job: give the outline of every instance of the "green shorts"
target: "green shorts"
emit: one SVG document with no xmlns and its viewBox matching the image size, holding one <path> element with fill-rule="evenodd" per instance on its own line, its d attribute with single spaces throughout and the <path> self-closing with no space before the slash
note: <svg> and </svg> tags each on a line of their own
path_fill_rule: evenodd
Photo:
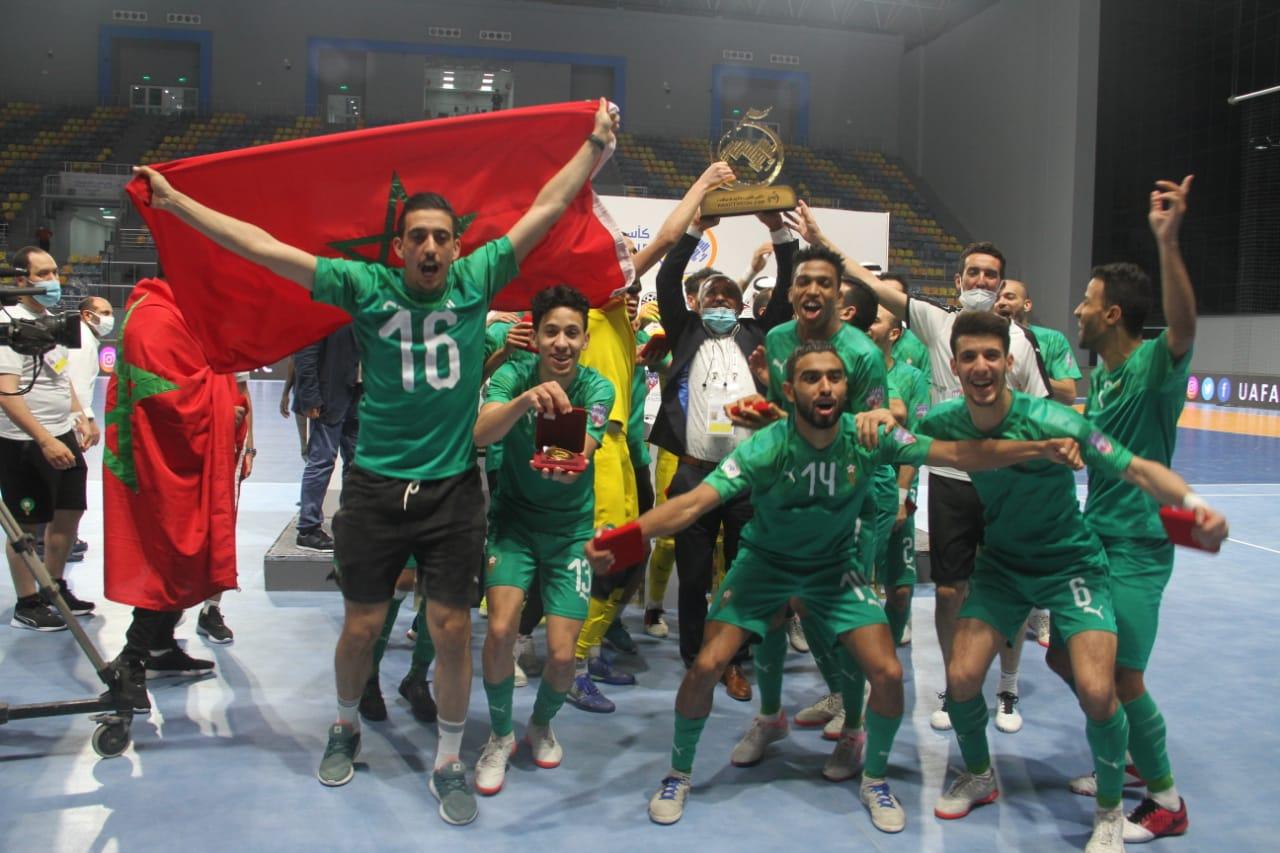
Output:
<svg viewBox="0 0 1280 853">
<path fill-rule="evenodd" d="M 1011 645 L 1023 627 L 1031 608 L 1038 607 L 1050 611 L 1061 637 L 1067 640 L 1076 633 L 1092 630 L 1116 632 L 1106 556 L 1101 552 L 1070 568 L 1043 574 L 1015 571 L 994 558 L 989 552 L 980 550 L 969 585 L 968 595 L 959 613 L 959 618 L 974 618 L 993 626 Z"/>
<path fill-rule="evenodd" d="M 898 530 L 893 530 L 891 524 L 886 544 L 883 566 L 883 582 L 886 592 L 895 588 L 906 586 L 914 586 L 917 582 L 915 524 L 914 514 L 910 514 Z"/>
<path fill-rule="evenodd" d="M 867 493 L 856 523 L 855 544 L 857 555 L 857 569 L 865 579 L 873 579 L 876 565 L 878 522 L 881 513 L 876 500 L 875 482 Z"/>
<path fill-rule="evenodd" d="M 504 519 L 491 518 L 487 545 L 488 557 L 485 576 L 485 588 L 497 586 L 517 587 L 527 593 L 536 574 L 543 599 L 545 614 L 582 622 L 587 616 L 593 573 L 584 556 L 584 545 L 591 537 L 590 533 L 578 537 L 534 531 L 519 523 Z"/>
<path fill-rule="evenodd" d="M 1103 536 L 1102 540 L 1110 563 L 1111 592 L 1117 627 L 1117 666 L 1144 672 L 1156 640 L 1162 594 L 1171 577 L 1174 558 L 1174 545 L 1165 539 L 1113 538 Z"/>
<path fill-rule="evenodd" d="M 743 545 L 721 584 L 707 616 L 708 620 L 731 624 L 761 637 L 765 635 L 778 611 L 794 596 L 802 601 L 807 613 L 821 621 L 837 637 L 848 631 L 876 624 L 887 624 L 887 618 L 873 590 L 865 584 L 854 559 L 836 560 L 831 566 L 798 567 L 775 564 Z"/>
</svg>

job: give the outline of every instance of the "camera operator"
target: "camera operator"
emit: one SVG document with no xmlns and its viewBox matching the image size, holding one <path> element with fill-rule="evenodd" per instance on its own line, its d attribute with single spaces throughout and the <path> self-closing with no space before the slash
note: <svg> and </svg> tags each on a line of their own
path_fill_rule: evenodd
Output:
<svg viewBox="0 0 1280 853">
<path fill-rule="evenodd" d="M 23 528 L 33 534 L 38 524 L 47 524 L 44 536 L 46 565 L 71 610 L 78 615 L 91 615 L 95 605 L 72 596 L 63 575 L 69 551 L 76 539 L 79 521 L 86 507 L 86 465 L 81 451 L 97 443 L 100 433 L 92 420 L 86 417 L 67 372 L 69 348 L 59 344 L 40 356 L 23 356 L 9 347 L 0 348 L 0 410 L 0 495 Z M 23 247 L 12 258 L 18 287 L 46 287 L 44 295 L 22 296 L 0 321 L 35 320 L 45 317 L 61 298 L 61 284 L 53 257 L 36 247 Z M 11 626 L 45 632 L 67 629 L 62 617 L 38 597 L 35 584 L 10 544 L 6 542 L 6 553 L 18 598 Z M 33 384 L 30 379 L 39 362 L 40 371 Z M 30 384 L 29 393 L 18 394 Z"/>
</svg>

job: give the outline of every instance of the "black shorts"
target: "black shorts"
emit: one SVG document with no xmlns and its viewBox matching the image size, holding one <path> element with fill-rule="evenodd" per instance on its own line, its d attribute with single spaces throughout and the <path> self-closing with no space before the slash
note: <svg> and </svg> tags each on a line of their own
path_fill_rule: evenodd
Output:
<svg viewBox="0 0 1280 853">
<path fill-rule="evenodd" d="M 334 557 L 339 585 L 345 598 L 358 603 L 377 604 L 392 598 L 396 580 L 411 556 L 417 561 L 419 591 L 432 601 L 463 608 L 472 606 L 476 590 L 476 566 L 483 564 L 486 530 L 481 476 L 476 468 L 442 480 L 414 481 L 380 476 L 353 464 L 344 479 L 339 508 L 333 519 Z"/>
<path fill-rule="evenodd" d="M 983 541 L 984 523 L 982 502 L 971 482 L 941 476 L 931 472 L 929 478 L 928 513 L 930 548 L 930 574 L 936 585 L 967 581 L 972 574 L 977 550 Z"/>
<path fill-rule="evenodd" d="M 592 581 L 591 596 L 604 602 L 616 591 L 622 590 L 640 574 L 644 572 L 646 565 L 645 561 L 623 570 L 605 575 L 593 575 Z"/>
<path fill-rule="evenodd" d="M 87 506 L 87 467 L 74 430 L 56 437 L 73 452 L 77 461 L 72 468 L 61 470 L 52 467 L 34 440 L 20 440 L 0 438 L 0 492 L 6 505 L 21 525 L 32 525 L 50 522 L 56 510 L 84 511 Z"/>
</svg>

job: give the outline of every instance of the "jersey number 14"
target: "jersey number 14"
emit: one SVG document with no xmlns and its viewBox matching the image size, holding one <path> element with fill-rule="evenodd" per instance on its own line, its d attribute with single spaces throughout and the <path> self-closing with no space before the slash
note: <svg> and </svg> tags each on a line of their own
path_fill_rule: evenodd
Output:
<svg viewBox="0 0 1280 853">
<path fill-rule="evenodd" d="M 453 311 L 433 311 L 422 320 L 422 340 L 424 359 L 423 371 L 428 385 L 433 389 L 440 390 L 454 388 L 460 377 L 460 355 L 457 342 L 444 331 L 456 324 L 458 318 Z M 379 336 L 388 339 L 398 336 L 401 355 L 402 385 L 407 393 L 415 390 L 414 338 L 410 311 L 401 309 L 379 328 Z M 441 374 L 441 360 L 445 363 L 445 372 Z"/>
</svg>

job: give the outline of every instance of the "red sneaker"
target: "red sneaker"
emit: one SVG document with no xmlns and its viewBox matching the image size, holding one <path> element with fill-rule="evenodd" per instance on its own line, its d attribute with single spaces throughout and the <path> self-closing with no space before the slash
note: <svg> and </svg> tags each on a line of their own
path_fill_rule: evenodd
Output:
<svg viewBox="0 0 1280 853">
<path fill-rule="evenodd" d="M 1145 843 L 1161 837 L 1182 835 L 1187 831 L 1189 824 L 1185 801 L 1180 798 L 1178 810 L 1174 811 L 1164 808 L 1152 799 L 1148 797 L 1127 817 L 1124 828 L 1124 842 L 1129 843 Z"/>
</svg>

